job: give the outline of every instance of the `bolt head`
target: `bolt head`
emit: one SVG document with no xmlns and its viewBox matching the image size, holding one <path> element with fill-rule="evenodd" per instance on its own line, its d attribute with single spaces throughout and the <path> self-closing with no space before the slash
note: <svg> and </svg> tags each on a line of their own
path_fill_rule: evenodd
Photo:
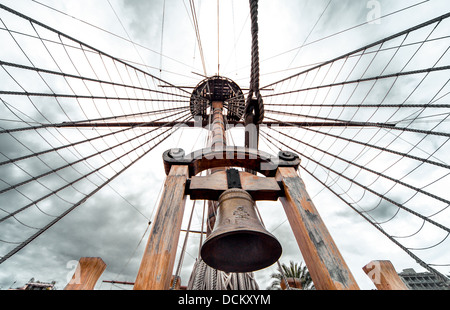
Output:
<svg viewBox="0 0 450 310">
<path fill-rule="evenodd" d="M 173 148 L 175 149 L 171 149 L 168 154 L 171 158 L 178 159 L 183 158 L 185 155 L 185 153 L 183 149 L 179 148 Z"/>
<path fill-rule="evenodd" d="M 295 154 L 291 152 L 287 151 L 281 151 L 279 154 L 279 158 L 282 160 L 288 161 L 292 161 L 299 157 Z"/>
</svg>

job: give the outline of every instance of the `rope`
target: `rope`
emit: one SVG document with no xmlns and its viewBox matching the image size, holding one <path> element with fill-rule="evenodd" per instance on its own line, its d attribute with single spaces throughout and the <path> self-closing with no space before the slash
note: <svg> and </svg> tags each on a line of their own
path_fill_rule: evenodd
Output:
<svg viewBox="0 0 450 310">
<path fill-rule="evenodd" d="M 256 281 L 253 273 L 228 273 L 209 267 L 203 260 L 199 259 L 195 264 L 186 290 L 259 290 L 259 287 Z"/>
<path fill-rule="evenodd" d="M 96 79 L 83 76 L 80 76 L 63 72 L 57 72 L 57 71 L 34 67 L 24 65 L 15 63 L 11 63 L 0 60 L 0 66 L 5 66 L 12 67 L 20 69 L 34 71 L 36 72 L 65 77 L 67 78 L 78 79 L 83 81 L 92 82 L 114 86 L 133 89 L 134 90 L 140 90 L 148 92 L 156 93 L 187 98 L 191 98 L 189 95 L 185 95 L 177 94 L 170 92 L 166 92 L 154 89 L 147 87 L 142 87 L 120 83 L 104 80 Z"/>
<path fill-rule="evenodd" d="M 189 220 L 188 226 L 184 241 L 178 264 L 173 282 L 172 287 L 171 285 L 171 290 L 175 289 L 178 282 L 179 279 L 180 281 L 180 276 L 182 264 L 184 259 L 184 255 L 186 251 L 187 241 L 188 243 L 189 234 L 191 230 L 191 225 L 194 212 L 195 208 L 196 201 L 194 201 L 193 204 L 191 214 Z"/>
<path fill-rule="evenodd" d="M 259 54 L 258 31 L 259 30 L 258 23 L 258 0 L 250 0 L 251 30 L 252 39 L 251 56 L 251 67 L 250 84 L 250 88 L 246 103 L 245 112 L 245 121 L 246 125 L 251 123 L 256 124 L 261 124 L 264 118 L 264 106 L 261 94 L 259 88 L 259 77 L 260 73 L 259 64 Z"/>
<path fill-rule="evenodd" d="M 48 224 L 19 245 L 4 256 L 0 260 L 0 265 L 26 246 L 46 231 L 79 206 L 85 203 L 87 200 L 120 175 L 135 163 L 151 151 L 171 135 L 167 135 L 166 137 L 150 148 L 146 151 L 140 156 L 126 166 L 121 170 L 114 175 L 96 188 L 56 218 Z M 118 158 L 114 160 L 118 160 Z"/>
<path fill-rule="evenodd" d="M 445 231 L 450 233 L 450 228 L 436 222 L 421 214 L 410 209 L 403 205 L 372 189 L 364 185 L 349 177 L 344 175 L 322 163 L 310 157 L 305 154 L 302 154 L 303 157 L 320 166 L 339 176 L 369 192 L 383 199 L 387 202 L 399 208 L 404 210 L 413 215 L 424 220 L 433 225 Z M 294 152 L 299 153 L 295 149 L 280 141 L 278 141 L 280 144 Z M 274 139 L 270 134 L 265 133 L 269 138 Z"/>
<path fill-rule="evenodd" d="M 163 4 L 162 19 L 162 24 L 161 28 L 162 28 L 161 32 L 161 36 L 160 53 L 160 74 L 162 73 L 163 57 L 163 52 L 164 34 L 165 16 L 166 3 L 165 0 L 164 0 Z"/>
<path fill-rule="evenodd" d="M 6 216 L 0 219 L 0 223 L 13 216 L 44 200 L 61 191 L 71 186 L 93 174 L 111 165 L 115 162 L 140 148 L 150 142 L 157 139 L 163 134 L 168 132 L 173 129 L 170 128 L 161 134 L 154 137 L 138 146 L 119 156 L 101 166 L 70 182 L 35 200 L 25 206 L 10 213 Z M 157 145 L 158 145 L 168 137 L 163 138 L 165 139 L 156 143 L 152 148 L 153 149 Z M 88 158 L 83 158 L 84 160 Z M 10 190 L 11 188 L 6 189 Z M 147 134 L 151 132 L 145 133 Z M 18 187 L 17 186 L 12 187 Z"/>
<path fill-rule="evenodd" d="M 197 12 L 196 14 L 195 3 L 191 0 L 190 1 L 190 5 L 192 18 L 193 20 L 194 28 L 199 49 L 203 68 L 204 75 L 207 76 L 207 73 L 205 59 L 203 52 L 203 48 L 202 45 L 201 40 L 198 23 Z"/>
<path fill-rule="evenodd" d="M 97 49 L 92 46 L 82 42 L 76 39 L 75 38 L 55 29 L 30 17 L 12 9 L 0 3 L 0 8 L 23 19 L 28 20 L 31 24 L 39 26 L 57 35 L 65 38 L 75 43 L 80 45 L 81 47 L 107 57 L 113 60 L 118 63 L 123 65 L 128 68 L 131 68 L 137 72 L 141 73 L 146 76 L 150 77 L 160 82 L 173 87 L 181 91 L 190 95 L 190 93 L 182 88 L 176 86 L 168 82 L 149 73 L 131 65 L 125 61 L 119 59 Z"/>
<path fill-rule="evenodd" d="M 321 184 L 343 202 L 370 224 L 384 235 L 418 263 L 421 266 L 429 271 L 435 275 L 445 283 L 450 283 L 450 282 L 445 276 L 435 269 L 431 267 L 432 265 L 426 263 L 412 252 L 413 249 L 409 249 L 403 245 L 399 242 L 379 225 L 371 220 L 368 215 L 366 215 L 355 207 L 352 203 L 345 199 L 342 194 L 337 193 L 332 187 L 326 184 L 323 180 L 319 179 L 315 173 L 307 169 L 306 165 L 301 165 L 301 168 L 309 174 L 313 178 Z M 267 134 L 261 136 L 268 142 L 278 149 L 280 150 L 282 149 L 273 142 L 276 141 L 285 147 L 288 147 L 284 143 Z M 448 233 L 448 228 L 444 227 L 440 227 L 443 225 L 435 225 L 447 231 Z M 303 156 L 309 160 L 314 161 L 313 159 L 303 154 Z M 330 171 L 339 175 L 343 176 L 337 172 L 330 169 Z M 414 215 L 418 216 L 425 220 L 420 214 L 415 213 Z M 402 208 L 404 207 L 398 204 L 397 203 L 397 207 Z M 292 148 L 290 148 L 292 151 L 297 152 Z M 371 189 L 365 188 L 366 191 Z M 356 181 L 355 184 L 360 185 Z M 323 166 L 324 168 L 329 169 L 329 168 Z M 320 165 L 317 161 L 316 163 Z"/>
</svg>

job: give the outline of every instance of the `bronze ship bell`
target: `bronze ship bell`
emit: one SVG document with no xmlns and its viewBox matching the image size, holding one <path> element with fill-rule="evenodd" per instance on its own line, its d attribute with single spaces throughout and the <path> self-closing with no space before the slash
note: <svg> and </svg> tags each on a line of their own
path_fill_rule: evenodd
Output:
<svg viewBox="0 0 450 310">
<path fill-rule="evenodd" d="M 282 251 L 282 247 L 276 238 L 265 229 L 258 218 L 255 208 L 255 203 L 250 195 L 246 191 L 236 188 L 225 191 L 219 198 L 219 204 L 215 226 L 211 234 L 206 240 L 201 249 L 201 256 L 205 263 L 211 267 L 226 272 L 233 272 L 238 273 L 251 272 L 265 268 L 271 265 L 277 261 L 281 255 Z"/>
</svg>

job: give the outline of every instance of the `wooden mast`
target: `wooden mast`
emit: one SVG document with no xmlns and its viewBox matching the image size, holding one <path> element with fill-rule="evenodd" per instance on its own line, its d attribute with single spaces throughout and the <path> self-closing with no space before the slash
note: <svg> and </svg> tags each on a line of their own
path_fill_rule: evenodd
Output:
<svg viewBox="0 0 450 310">
<path fill-rule="evenodd" d="M 227 144 L 226 137 L 226 131 L 224 118 L 223 113 L 223 102 L 219 101 L 212 101 L 212 117 L 210 131 L 210 146 L 212 151 L 217 151 L 225 148 Z M 215 216 L 218 206 L 217 201 L 208 200 L 207 232 L 208 237 L 214 227 L 216 216 Z M 216 168 L 210 169 L 210 175 L 226 170 L 222 168 Z"/>
</svg>

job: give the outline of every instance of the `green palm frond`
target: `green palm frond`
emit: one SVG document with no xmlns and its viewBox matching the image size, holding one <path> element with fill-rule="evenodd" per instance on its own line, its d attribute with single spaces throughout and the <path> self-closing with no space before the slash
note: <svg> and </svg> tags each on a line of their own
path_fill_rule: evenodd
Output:
<svg viewBox="0 0 450 310">
<path fill-rule="evenodd" d="M 272 273 L 270 278 L 274 279 L 271 285 L 268 289 L 275 290 L 280 290 L 281 288 L 280 284 L 284 277 L 289 278 L 297 278 L 301 280 L 302 286 L 304 290 L 308 290 L 315 289 L 310 275 L 308 270 L 306 266 L 304 266 L 302 262 L 300 264 L 290 261 L 289 265 L 284 264 L 280 264 L 277 268 L 277 273 Z"/>
</svg>

